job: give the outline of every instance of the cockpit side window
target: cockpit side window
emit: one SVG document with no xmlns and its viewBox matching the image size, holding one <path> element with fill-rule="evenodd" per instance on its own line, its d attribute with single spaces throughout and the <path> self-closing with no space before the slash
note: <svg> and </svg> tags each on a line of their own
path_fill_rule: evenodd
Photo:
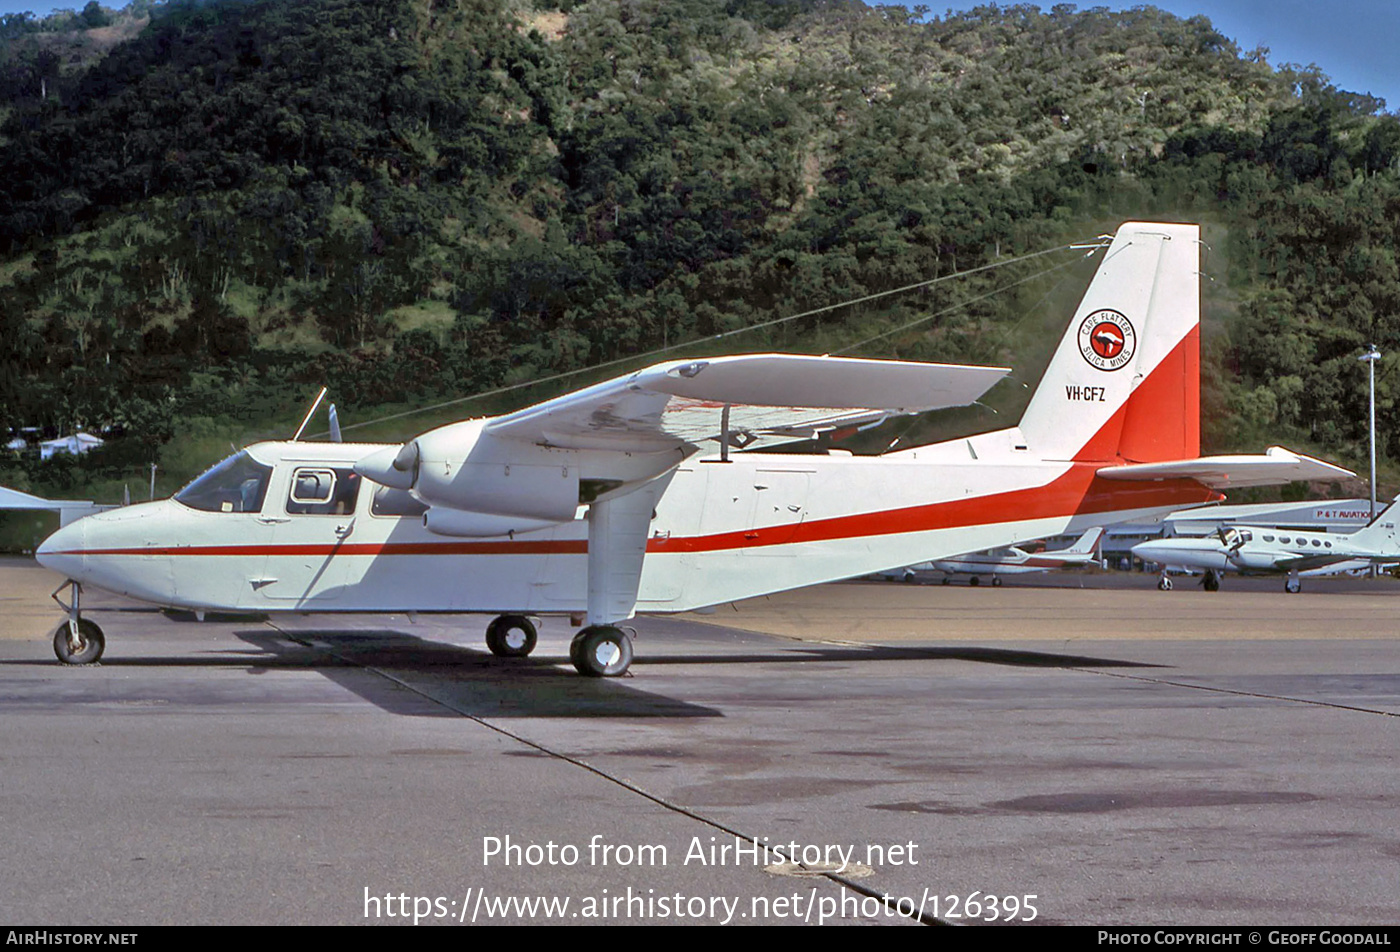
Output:
<svg viewBox="0 0 1400 952">
<path fill-rule="evenodd" d="M 361 477 L 350 468 L 316 467 L 297 467 L 292 474 L 286 507 L 287 513 L 295 515 L 310 514 L 325 514 L 342 515 L 354 513 L 358 497 Z"/>
<path fill-rule="evenodd" d="M 193 509 L 210 512 L 241 513 L 256 513 L 261 511 L 273 469 L 255 460 L 245 451 L 227 458 L 204 473 L 175 495 L 175 500 Z"/>
</svg>

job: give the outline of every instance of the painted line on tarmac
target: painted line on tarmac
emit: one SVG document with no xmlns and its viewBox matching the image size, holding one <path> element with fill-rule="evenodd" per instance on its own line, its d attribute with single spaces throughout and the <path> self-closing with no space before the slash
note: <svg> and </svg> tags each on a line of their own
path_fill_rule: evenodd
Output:
<svg viewBox="0 0 1400 952">
<path fill-rule="evenodd" d="M 280 627 L 269 619 L 265 624 L 292 642 L 324 653 L 346 664 L 375 674 L 417 695 L 485 728 L 553 758 L 579 768 L 677 814 L 703 824 L 728 835 L 752 842 L 763 842 L 767 848 L 782 859 L 850 890 L 880 901 L 903 918 L 929 926 L 955 926 L 961 924 L 930 915 L 921 909 L 914 917 L 901 912 L 896 904 L 883 894 L 848 877 L 830 871 L 810 867 L 798 860 L 786 857 L 780 848 L 768 846 L 766 838 L 755 837 L 650 792 L 631 781 L 614 775 L 581 759 L 545 746 L 502 727 L 447 700 L 436 696 L 391 672 L 349 657 L 324 644 L 302 637 L 297 632 Z"/>
<path fill-rule="evenodd" d="M 1286 702 L 1389 717 L 1400 717 L 1400 712 L 1389 711 L 1314 699 L 1247 691 L 1208 685 L 1084 668 L 1067 668 L 1084 673 L 1230 695 L 1259 699 L 1275 700 Z"/>
</svg>

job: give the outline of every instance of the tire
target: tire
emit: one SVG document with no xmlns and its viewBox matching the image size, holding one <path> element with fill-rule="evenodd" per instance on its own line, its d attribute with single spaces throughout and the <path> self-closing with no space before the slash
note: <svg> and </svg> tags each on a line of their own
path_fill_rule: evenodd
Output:
<svg viewBox="0 0 1400 952">
<path fill-rule="evenodd" d="M 620 629 L 610 625 L 598 625 L 582 629 L 575 638 L 570 651 L 571 659 L 579 673 L 592 677 L 618 677 L 627 672 L 633 658 L 633 650 L 630 638 Z"/>
<path fill-rule="evenodd" d="M 1173 587 L 1172 580 L 1165 576 L 1163 576 L 1159 579 L 1157 587 L 1162 591 L 1171 591 Z"/>
<path fill-rule="evenodd" d="M 1289 578 L 1285 582 L 1285 589 L 1286 593 L 1295 594 L 1301 591 L 1301 579 Z"/>
<path fill-rule="evenodd" d="M 993 576 L 991 583 L 993 587 L 999 587 L 1003 584 L 1001 578 L 997 576 Z"/>
<path fill-rule="evenodd" d="M 970 576 L 969 585 L 972 586 L 980 586 L 980 579 L 977 575 Z"/>
<path fill-rule="evenodd" d="M 69 641 L 69 626 L 67 622 L 62 623 L 55 633 L 53 644 L 56 656 L 62 663 L 72 665 L 82 665 L 95 663 L 100 659 L 105 649 L 105 638 L 99 626 L 87 619 L 80 619 L 77 624 L 80 643 L 76 650 L 71 647 Z"/>
<path fill-rule="evenodd" d="M 1207 574 L 1203 580 L 1202 585 L 1207 592 L 1215 592 L 1219 590 L 1220 586 L 1219 577 L 1213 574 Z"/>
<path fill-rule="evenodd" d="M 537 645 L 537 628 L 526 616 L 516 615 L 502 615 L 492 621 L 486 632 L 486 643 L 489 650 L 498 657 L 527 657 Z"/>
</svg>

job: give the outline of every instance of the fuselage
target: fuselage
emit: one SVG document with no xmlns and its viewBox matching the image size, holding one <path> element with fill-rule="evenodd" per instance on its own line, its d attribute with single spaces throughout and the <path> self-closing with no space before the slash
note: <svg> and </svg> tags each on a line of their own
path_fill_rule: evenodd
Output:
<svg viewBox="0 0 1400 952">
<path fill-rule="evenodd" d="M 1147 541 L 1134 546 L 1131 553 L 1144 561 L 1186 570 L 1264 574 L 1325 570 L 1336 572 L 1369 565 L 1369 553 L 1349 540 L 1346 535 L 1324 532 L 1254 527 L 1236 527 L 1223 530 L 1222 534 L 1199 537 L 1180 537 Z"/>
<path fill-rule="evenodd" d="M 934 570 L 950 574 L 987 575 L 1007 575 L 1040 573 L 1072 565 L 1085 565 L 1093 560 L 1091 555 L 1079 557 L 1045 553 L 1029 553 L 1014 546 L 1013 547 L 936 561 L 930 564 Z"/>
<path fill-rule="evenodd" d="M 351 469 L 357 460 L 387 448 L 379 444 L 263 443 L 225 461 L 174 498 L 89 516 L 53 534 L 38 551 L 41 563 L 82 583 L 164 606 L 209 610 L 286 611 L 419 611 L 577 613 L 587 604 L 587 527 L 582 506 L 573 520 L 547 525 L 523 519 L 450 527 L 450 537 L 425 526 L 425 507 L 407 493 L 360 479 Z M 1097 478 L 1093 463 L 1046 462 L 1017 451 L 1021 436 L 1013 429 L 972 438 L 981 451 L 970 455 L 961 441 L 875 457 L 735 453 L 728 458 L 692 456 L 676 468 L 651 520 L 636 610 L 652 612 L 681 611 L 1165 512 L 1218 497 L 1192 480 L 1158 480 L 1137 485 Z"/>
</svg>

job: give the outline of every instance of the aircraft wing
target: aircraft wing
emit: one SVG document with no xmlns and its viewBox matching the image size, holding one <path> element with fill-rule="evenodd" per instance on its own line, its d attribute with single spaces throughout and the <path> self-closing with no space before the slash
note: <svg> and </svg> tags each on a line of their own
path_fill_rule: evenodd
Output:
<svg viewBox="0 0 1400 952">
<path fill-rule="evenodd" d="M 1309 555 L 1292 558 L 1281 558 L 1275 561 L 1274 566 L 1277 571 L 1306 571 L 1334 565 L 1342 562 L 1353 561 L 1366 561 L 1354 555 Z"/>
<path fill-rule="evenodd" d="M 1326 480 L 1353 477 L 1355 472 L 1274 445 L 1263 455 L 1234 455 L 1203 457 L 1196 459 L 1111 466 L 1099 469 L 1096 474 L 1107 479 L 1130 480 L 1151 480 L 1177 478 L 1193 478 L 1212 488 L 1220 489 L 1282 484 L 1294 481 Z"/>
<path fill-rule="evenodd" d="M 485 426 L 488 434 L 550 446 L 585 449 L 651 450 L 721 438 L 727 429 L 731 445 L 743 447 L 762 441 L 787 441 L 811 438 L 821 431 L 877 421 L 886 417 L 971 404 L 1010 371 L 1006 368 L 777 354 L 762 354 L 709 358 L 661 364 L 493 419 Z"/>
<path fill-rule="evenodd" d="M 6 487 L 0 486 L 0 510 L 45 511 L 54 511 L 59 513 L 61 527 L 86 515 L 109 508 L 109 506 L 99 506 L 90 501 L 68 500 L 52 500 Z"/>
</svg>

